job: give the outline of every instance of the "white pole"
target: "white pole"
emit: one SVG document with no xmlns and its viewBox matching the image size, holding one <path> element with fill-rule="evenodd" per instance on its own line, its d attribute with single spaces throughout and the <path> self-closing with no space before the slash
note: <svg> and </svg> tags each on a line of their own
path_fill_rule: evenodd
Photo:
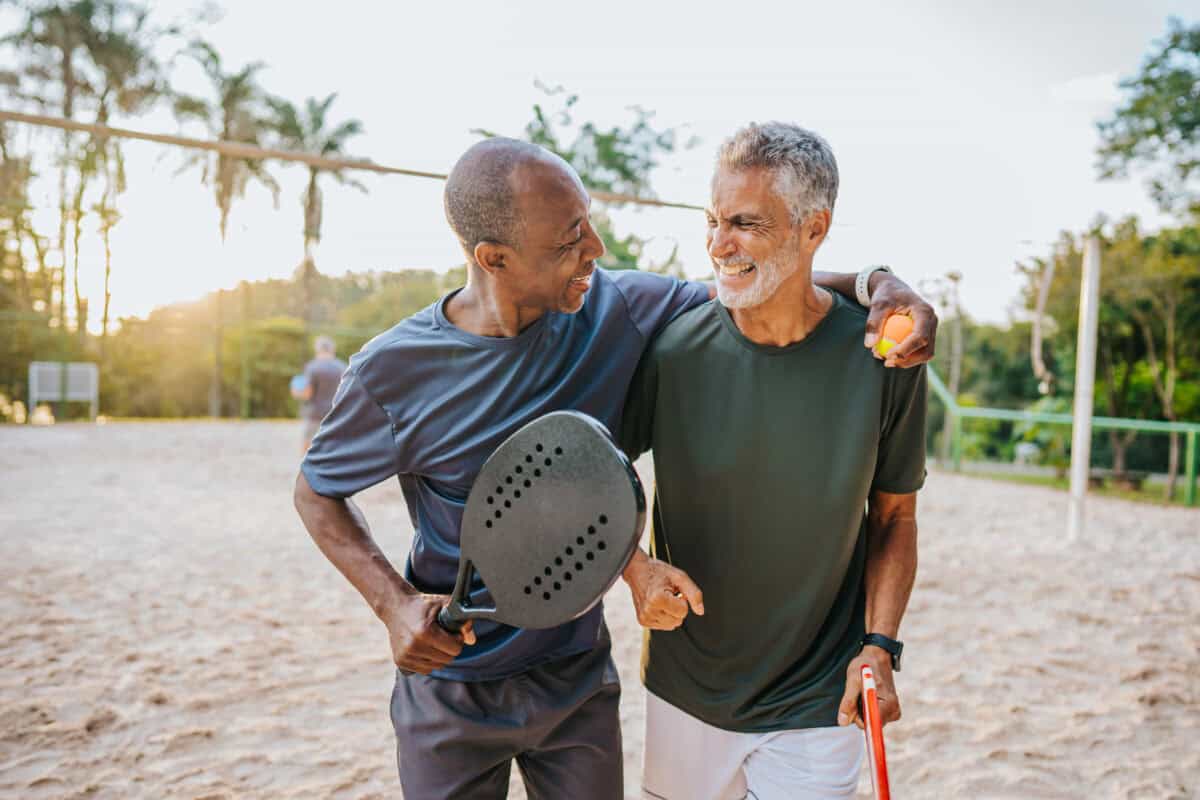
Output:
<svg viewBox="0 0 1200 800">
<path fill-rule="evenodd" d="M 1100 250 L 1098 238 L 1089 237 L 1085 240 L 1083 256 L 1074 400 L 1069 516 L 1068 521 L 1068 541 L 1074 543 L 1084 533 L 1084 504 L 1088 481 L 1092 424 L 1100 276 Z"/>
</svg>

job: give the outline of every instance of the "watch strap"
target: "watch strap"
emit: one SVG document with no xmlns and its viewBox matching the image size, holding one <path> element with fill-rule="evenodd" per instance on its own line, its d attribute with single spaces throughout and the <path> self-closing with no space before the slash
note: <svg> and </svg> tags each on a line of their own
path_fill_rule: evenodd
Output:
<svg viewBox="0 0 1200 800">
<path fill-rule="evenodd" d="M 903 649 L 903 642 L 898 641 L 879 633 L 868 633 L 861 639 L 860 647 L 875 646 L 887 651 L 891 657 L 893 671 L 900 672 L 901 662 L 901 656 Z"/>
<path fill-rule="evenodd" d="M 865 268 L 857 274 L 855 284 L 855 295 L 859 304 L 864 307 L 870 307 L 869 281 L 872 274 L 877 271 L 883 271 L 891 274 L 892 270 L 888 267 L 883 265 L 873 265 Z"/>
</svg>

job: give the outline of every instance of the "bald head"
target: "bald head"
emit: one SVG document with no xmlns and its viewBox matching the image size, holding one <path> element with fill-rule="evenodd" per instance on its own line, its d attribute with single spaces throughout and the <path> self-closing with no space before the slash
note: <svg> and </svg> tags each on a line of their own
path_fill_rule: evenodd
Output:
<svg viewBox="0 0 1200 800">
<path fill-rule="evenodd" d="M 444 204 L 447 220 L 468 255 L 472 257 L 476 245 L 484 241 L 516 247 L 522 232 L 522 215 L 517 196 L 515 174 L 521 167 L 533 164 L 550 165 L 569 170 L 567 164 L 550 152 L 536 145 L 512 139 L 497 137 L 484 140 L 469 148 L 455 165 L 448 177 L 444 193 Z"/>
</svg>

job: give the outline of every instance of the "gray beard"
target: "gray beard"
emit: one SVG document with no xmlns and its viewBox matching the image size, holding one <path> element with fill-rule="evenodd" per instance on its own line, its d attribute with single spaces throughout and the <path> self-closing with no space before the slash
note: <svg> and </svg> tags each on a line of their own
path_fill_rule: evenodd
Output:
<svg viewBox="0 0 1200 800">
<path fill-rule="evenodd" d="M 749 286 L 739 290 L 728 289 L 718 280 L 717 284 L 718 300 L 728 309 L 739 309 L 756 307 L 770 299 L 785 281 L 797 271 L 798 263 L 791 239 L 778 249 L 775 256 L 761 262 L 755 262 L 755 279 Z"/>
</svg>

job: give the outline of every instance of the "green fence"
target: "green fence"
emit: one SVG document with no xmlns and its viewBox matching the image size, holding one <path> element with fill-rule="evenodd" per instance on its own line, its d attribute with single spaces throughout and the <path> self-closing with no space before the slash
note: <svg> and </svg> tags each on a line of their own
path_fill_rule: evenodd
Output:
<svg viewBox="0 0 1200 800">
<path fill-rule="evenodd" d="M 948 411 L 953 466 L 955 471 L 961 470 L 962 452 L 963 419 L 983 419 L 1065 425 L 1072 426 L 1075 418 L 1070 414 L 1046 413 L 959 405 L 931 366 L 928 371 L 929 384 Z M 1186 436 L 1185 463 L 1185 503 L 1189 506 L 1197 505 L 1197 440 L 1200 436 L 1200 423 L 1175 422 L 1093 416 L 1092 429 L 1112 429 L 1159 433 L 1180 433 Z"/>
</svg>

